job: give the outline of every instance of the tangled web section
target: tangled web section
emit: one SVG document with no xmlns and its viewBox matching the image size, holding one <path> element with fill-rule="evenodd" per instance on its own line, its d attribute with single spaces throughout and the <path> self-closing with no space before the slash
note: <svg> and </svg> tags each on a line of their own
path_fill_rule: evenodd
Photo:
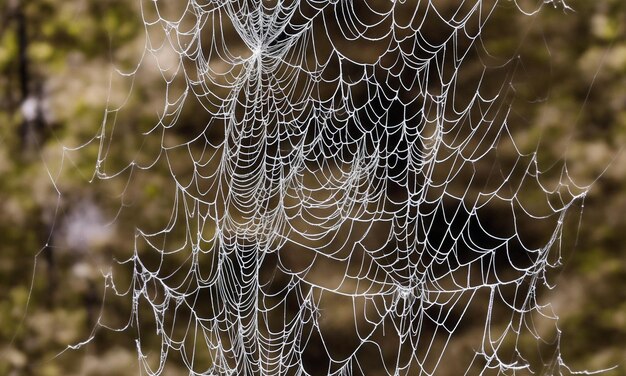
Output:
<svg viewBox="0 0 626 376">
<path fill-rule="evenodd" d="M 480 36 L 494 11 L 534 13 L 545 3 L 528 10 L 510 1 L 362 0 L 189 0 L 176 2 L 153 0 L 140 2 L 146 37 L 144 56 L 134 70 L 120 74 L 133 82 L 145 66 L 157 67 L 165 89 L 158 121 L 136 135 L 147 145 L 156 143 L 158 148 L 143 147 L 119 169 L 124 124 L 115 118 L 125 107 L 110 108 L 94 142 L 100 144 L 95 176 L 98 180 L 133 179 L 144 171 L 162 168 L 172 193 L 168 198 L 172 214 L 158 227 L 137 225 L 134 248 L 120 264 L 131 270 L 131 282 L 124 288 L 113 273 L 106 276 L 110 292 L 133 301 L 129 324 L 115 330 L 135 330 L 138 355 L 145 373 L 155 375 L 165 374 L 169 363 L 176 362 L 194 375 L 433 375 L 444 369 L 457 374 L 513 374 L 566 368 L 560 358 L 556 315 L 539 298 L 537 290 L 548 285 L 545 273 L 559 263 L 562 231 L 567 211 L 586 195 L 586 187 L 576 187 L 563 166 L 557 184 L 545 184 L 535 153 L 520 151 L 507 120 L 514 94 L 511 85 L 516 59 L 496 67 Z M 545 237 L 530 236 L 527 224 L 544 229 Z M 536 354 L 542 344 L 553 349 L 549 359 Z M 535 325 L 536 320 L 548 322 L 550 329 Z M 148 319 L 155 324 L 150 330 L 141 324 Z"/>
</svg>

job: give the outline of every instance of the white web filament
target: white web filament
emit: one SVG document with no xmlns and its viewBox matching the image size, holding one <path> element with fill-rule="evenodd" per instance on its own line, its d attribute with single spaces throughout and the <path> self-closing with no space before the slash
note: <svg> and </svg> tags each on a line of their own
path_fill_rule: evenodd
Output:
<svg viewBox="0 0 626 376">
<path fill-rule="evenodd" d="M 546 336 L 533 322 L 540 317 L 555 323 L 556 316 L 538 300 L 537 289 L 546 284 L 546 271 L 558 263 L 562 228 L 567 211 L 586 191 L 572 184 L 564 167 L 558 185 L 544 185 L 535 154 L 518 151 L 507 121 L 511 92 L 507 75 L 496 88 L 485 77 L 494 71 L 481 64 L 482 73 L 464 77 L 465 70 L 475 69 L 482 30 L 499 1 L 369 0 L 359 1 L 271 0 L 219 1 L 187 0 L 174 3 L 158 0 L 141 2 L 147 38 L 145 61 L 156 60 L 167 90 L 159 121 L 141 137 L 161 142 L 155 158 L 133 159 L 123 170 L 106 171 L 116 131 L 109 121 L 101 128 L 97 176 L 104 180 L 165 164 L 175 189 L 170 218 L 156 231 L 137 228 L 135 251 L 124 263 L 132 268 L 133 326 L 140 328 L 145 316 L 152 316 L 160 345 L 147 344 L 140 329 L 136 337 L 139 356 L 147 373 L 161 375 L 169 362 L 177 362 L 194 375 L 434 375 L 445 363 L 455 363 L 462 372 L 506 374 L 561 367 L 557 333 Z M 537 365 L 518 340 L 523 334 L 554 343 L 554 356 Z M 467 319 L 481 327 L 465 357 L 449 352 L 450 342 L 467 328 Z M 538 224 L 550 235 L 539 243 L 522 234 L 526 222 Z M 193 105 L 204 124 L 185 125 L 179 117 Z"/>
</svg>

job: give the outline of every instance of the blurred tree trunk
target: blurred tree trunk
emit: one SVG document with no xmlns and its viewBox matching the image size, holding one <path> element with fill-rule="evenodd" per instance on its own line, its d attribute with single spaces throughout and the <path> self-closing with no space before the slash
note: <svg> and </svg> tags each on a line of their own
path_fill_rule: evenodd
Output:
<svg viewBox="0 0 626 376">
<path fill-rule="evenodd" d="M 20 92 L 20 109 L 23 117 L 22 122 L 19 128 L 19 132 L 23 155 L 28 156 L 36 150 L 42 137 L 45 126 L 45 122 L 42 110 L 42 95 L 41 84 L 34 78 L 30 69 L 30 62 L 28 54 L 29 41 L 28 28 L 28 21 L 23 4 L 23 0 L 14 0 L 10 7 L 15 24 L 18 50 L 17 63 L 18 76 Z"/>
</svg>

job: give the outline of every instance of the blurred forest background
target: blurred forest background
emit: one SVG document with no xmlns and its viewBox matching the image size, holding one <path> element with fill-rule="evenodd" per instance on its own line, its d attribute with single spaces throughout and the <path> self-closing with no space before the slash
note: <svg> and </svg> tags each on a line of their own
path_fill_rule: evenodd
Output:
<svg viewBox="0 0 626 376">
<path fill-rule="evenodd" d="M 120 333 L 99 329 L 93 342 L 77 350 L 61 351 L 88 338 L 100 316 L 113 326 L 123 326 L 128 317 L 127 301 L 107 298 L 105 310 L 101 312 L 105 273 L 113 257 L 126 258 L 132 247 L 134 226 L 140 216 L 142 225 L 162 222 L 172 211 L 166 200 L 172 196 L 165 185 L 170 173 L 158 167 L 142 174 L 141 183 L 126 188 L 124 179 L 105 185 L 90 184 L 96 162 L 97 142 L 76 151 L 62 149 L 80 146 L 96 135 L 107 104 L 125 104 L 127 116 L 117 120 L 117 126 L 128 131 L 129 137 L 117 137 L 121 145 L 107 163 L 127 163 L 139 151 L 151 153 L 157 145 L 137 146 L 130 134 L 153 125 L 163 100 L 164 85 L 157 69 L 143 73 L 135 79 L 133 96 L 126 98 L 128 88 L 110 83 L 113 64 L 124 69 L 131 68 L 144 51 L 145 33 L 137 0 L 0 0 L 0 375 L 135 375 L 139 373 L 133 330 Z M 537 147 L 541 160 L 547 164 L 566 158 L 572 177 L 583 186 L 596 180 L 585 202 L 580 219 L 574 212 L 565 231 L 564 266 L 550 277 L 557 287 L 544 293 L 545 300 L 553 303 L 563 334 L 561 346 L 565 361 L 574 369 L 598 369 L 620 366 L 606 374 L 626 376 L 626 168 L 626 56 L 626 3 L 622 0 L 569 0 L 574 13 L 547 6 L 534 16 L 523 16 L 511 1 L 502 0 L 482 36 L 484 45 L 498 63 L 518 54 L 521 58 L 513 84 L 516 94 L 509 121 L 519 143 L 527 151 Z M 186 130 L 203 124 L 206 120 L 187 110 L 179 120 L 179 134 L 170 133 L 168 137 L 184 139 Z M 441 365 L 438 375 L 457 375 L 452 364 Z M 463 350 L 463 333 L 450 346 Z M 166 374 L 187 374 L 171 365 Z M 131 208 L 116 215 L 122 206 Z"/>
</svg>

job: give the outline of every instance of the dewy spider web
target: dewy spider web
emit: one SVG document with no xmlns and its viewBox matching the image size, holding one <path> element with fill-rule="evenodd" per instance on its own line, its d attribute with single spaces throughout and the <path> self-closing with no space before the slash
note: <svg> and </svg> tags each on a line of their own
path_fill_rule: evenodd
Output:
<svg viewBox="0 0 626 376">
<path fill-rule="evenodd" d="M 558 263 L 565 212 L 587 191 L 571 183 L 565 167 L 555 188 L 543 185 L 535 154 L 518 151 L 507 122 L 511 94 L 509 74 L 496 89 L 483 77 L 495 71 L 483 66 L 479 80 L 463 79 L 463 67 L 476 67 L 476 55 L 485 52 L 479 40 L 484 25 L 501 1 L 341 0 L 216 1 L 190 0 L 175 2 L 155 0 L 141 2 L 147 42 L 141 65 L 154 58 L 168 88 L 159 121 L 143 138 L 161 140 L 160 153 L 147 161 L 133 160 L 123 170 L 107 171 L 116 129 L 110 121 L 121 109 L 111 109 L 98 137 L 100 145 L 96 177 L 107 180 L 165 163 L 176 186 L 171 217 L 159 231 L 136 230 L 136 250 L 124 264 L 133 267 L 133 281 L 127 293 L 134 306 L 130 325 L 138 327 L 147 316 L 153 316 L 161 348 L 147 348 L 140 328 L 136 338 L 139 357 L 148 374 L 162 374 L 168 362 L 178 361 L 194 375 L 368 375 L 373 374 L 408 375 L 435 374 L 445 361 L 471 373 L 514 374 L 531 370 L 531 351 L 520 343 L 521 335 L 531 335 L 540 343 L 549 331 L 537 329 L 533 321 L 542 317 L 555 324 L 556 316 L 537 299 L 537 288 L 547 284 L 545 272 Z M 468 357 L 446 351 L 468 317 L 482 326 Z M 199 129 L 179 131 L 181 114 L 190 103 L 200 103 L 209 121 Z M 549 236 L 537 246 L 522 235 L 524 220 L 549 228 Z M 559 331 L 547 335 L 555 354 L 538 366 L 557 372 L 564 367 L 558 351 Z M 168 142 L 175 131 L 189 136 L 186 142 Z M 108 275 L 115 293 L 124 293 Z M 150 265 L 155 253 L 161 262 Z M 523 198 L 532 190 L 534 201 Z"/>
</svg>

